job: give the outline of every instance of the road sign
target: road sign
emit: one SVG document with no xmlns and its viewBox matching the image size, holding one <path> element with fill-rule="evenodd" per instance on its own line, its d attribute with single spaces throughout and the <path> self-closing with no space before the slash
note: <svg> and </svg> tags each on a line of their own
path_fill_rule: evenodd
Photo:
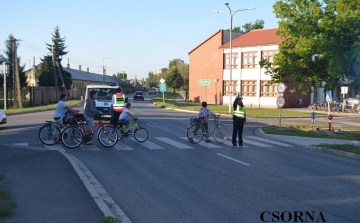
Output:
<svg viewBox="0 0 360 223">
<path fill-rule="evenodd" d="M 198 86 L 210 86 L 211 84 L 211 80 L 209 79 L 200 79 L 198 83 Z"/>
<path fill-rule="evenodd" d="M 327 91 L 326 94 L 326 102 L 332 102 L 332 95 L 331 91 Z"/>
<path fill-rule="evenodd" d="M 277 87 L 278 94 L 279 93 L 284 93 L 286 89 L 286 85 L 284 83 L 280 83 Z"/>
<path fill-rule="evenodd" d="M 349 87 L 343 86 L 341 88 L 341 93 L 344 94 L 348 94 L 348 88 Z"/>
<path fill-rule="evenodd" d="M 284 106 L 285 104 L 285 99 L 282 97 L 278 97 L 276 102 L 278 107 L 280 107 L 280 108 Z"/>
<path fill-rule="evenodd" d="M 161 92 L 165 92 L 166 90 L 166 84 L 165 83 L 161 83 L 160 86 L 160 90 Z"/>
<path fill-rule="evenodd" d="M 316 112 L 312 112 L 312 117 L 310 118 L 315 119 L 316 119 Z"/>
<path fill-rule="evenodd" d="M 165 83 L 165 80 L 163 78 L 161 78 L 160 83 L 163 83 L 161 84 Z"/>
</svg>

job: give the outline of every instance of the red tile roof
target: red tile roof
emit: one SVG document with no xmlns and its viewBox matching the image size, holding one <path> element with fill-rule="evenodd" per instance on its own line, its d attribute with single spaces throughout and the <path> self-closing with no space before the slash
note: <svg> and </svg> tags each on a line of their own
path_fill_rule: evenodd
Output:
<svg viewBox="0 0 360 223">
<path fill-rule="evenodd" d="M 282 41 L 279 36 L 274 33 L 279 29 L 277 28 L 271 28 L 269 29 L 262 29 L 252 30 L 249 32 L 235 39 L 233 39 L 232 43 L 232 47 L 241 47 L 252 46 L 265 45 L 278 44 L 282 42 Z M 230 42 L 229 42 L 219 47 L 222 48 L 229 48 L 230 46 Z"/>
</svg>

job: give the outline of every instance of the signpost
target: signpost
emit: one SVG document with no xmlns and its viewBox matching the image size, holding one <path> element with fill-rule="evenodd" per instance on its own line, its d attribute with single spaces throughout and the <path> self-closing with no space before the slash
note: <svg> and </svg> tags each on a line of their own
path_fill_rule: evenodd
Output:
<svg viewBox="0 0 360 223">
<path fill-rule="evenodd" d="M 162 78 L 161 77 L 160 84 L 161 82 L 160 86 L 160 90 L 163 94 L 163 104 L 164 102 L 164 92 L 166 91 L 166 87 L 165 80 Z"/>
<path fill-rule="evenodd" d="M 343 101 L 345 98 L 345 94 L 348 94 L 348 87 L 344 86 L 341 87 L 341 92 L 343 96 Z M 342 108 L 342 112 L 344 112 L 344 107 L 345 107 L 343 104 Z"/>
<path fill-rule="evenodd" d="M 205 86 L 205 102 L 207 102 L 207 95 L 206 88 L 207 86 L 211 86 L 211 79 L 200 79 L 198 83 L 198 86 Z"/>
<path fill-rule="evenodd" d="M 312 112 L 312 118 L 311 116 L 312 122 L 312 129 L 313 131 L 313 126 L 315 122 L 316 116 L 316 112 Z"/>
<path fill-rule="evenodd" d="M 286 85 L 283 83 L 279 83 L 278 87 L 277 85 L 277 90 L 279 94 L 279 95 L 276 101 L 277 105 L 280 109 L 279 114 L 279 127 L 281 127 L 281 114 L 282 108 L 285 104 L 285 98 L 283 97 L 284 95 L 284 93 L 286 89 Z"/>
<path fill-rule="evenodd" d="M 332 117 L 330 113 L 330 102 L 332 102 L 332 95 L 331 91 L 327 91 L 326 94 L 326 101 L 328 104 L 328 115 L 329 123 L 329 127 L 328 131 L 331 131 L 331 121 Z"/>
</svg>

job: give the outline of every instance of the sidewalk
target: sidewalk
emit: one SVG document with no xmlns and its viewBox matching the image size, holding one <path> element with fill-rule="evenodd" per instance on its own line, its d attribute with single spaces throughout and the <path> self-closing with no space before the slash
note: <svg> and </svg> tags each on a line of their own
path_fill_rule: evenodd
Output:
<svg viewBox="0 0 360 223">
<path fill-rule="evenodd" d="M 1 145 L 0 154 L 0 170 L 6 177 L 1 187 L 7 189 L 18 206 L 14 210 L 14 215 L 9 218 L 3 219 L 0 218 L 0 222 L 4 221 L 9 223 L 22 222 L 32 223 L 45 222 L 80 222 L 78 223 L 96 222 L 104 215 L 86 188 L 71 164 L 65 156 L 57 151 L 46 151 L 26 149 Z"/>
<path fill-rule="evenodd" d="M 304 147 L 309 149 L 326 153 L 341 156 L 358 160 L 360 160 L 360 155 L 348 152 L 333 149 L 322 147 L 318 147 L 315 145 L 326 144 L 335 144 L 342 145 L 347 144 L 360 145 L 360 141 L 350 140 L 333 139 L 323 138 L 300 137 L 296 136 L 276 135 L 268 134 L 264 133 L 262 129 L 260 128 L 256 130 L 256 134 L 257 134 L 265 138 L 271 139 L 277 141 L 282 142 L 293 145 L 298 146 Z"/>
</svg>

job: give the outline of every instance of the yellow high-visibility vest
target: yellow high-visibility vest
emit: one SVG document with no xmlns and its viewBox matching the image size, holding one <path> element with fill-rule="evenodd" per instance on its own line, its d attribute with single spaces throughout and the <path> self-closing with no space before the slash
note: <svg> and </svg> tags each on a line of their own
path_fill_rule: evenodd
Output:
<svg viewBox="0 0 360 223">
<path fill-rule="evenodd" d="M 234 115 L 239 118 L 245 118 L 245 106 L 241 107 L 240 105 L 237 105 L 237 107 L 235 111 L 234 110 Z"/>
<path fill-rule="evenodd" d="M 124 111 L 125 97 L 123 94 L 119 93 L 115 94 L 113 96 L 114 101 L 113 108 L 113 110 L 116 112 L 120 112 Z"/>
</svg>

